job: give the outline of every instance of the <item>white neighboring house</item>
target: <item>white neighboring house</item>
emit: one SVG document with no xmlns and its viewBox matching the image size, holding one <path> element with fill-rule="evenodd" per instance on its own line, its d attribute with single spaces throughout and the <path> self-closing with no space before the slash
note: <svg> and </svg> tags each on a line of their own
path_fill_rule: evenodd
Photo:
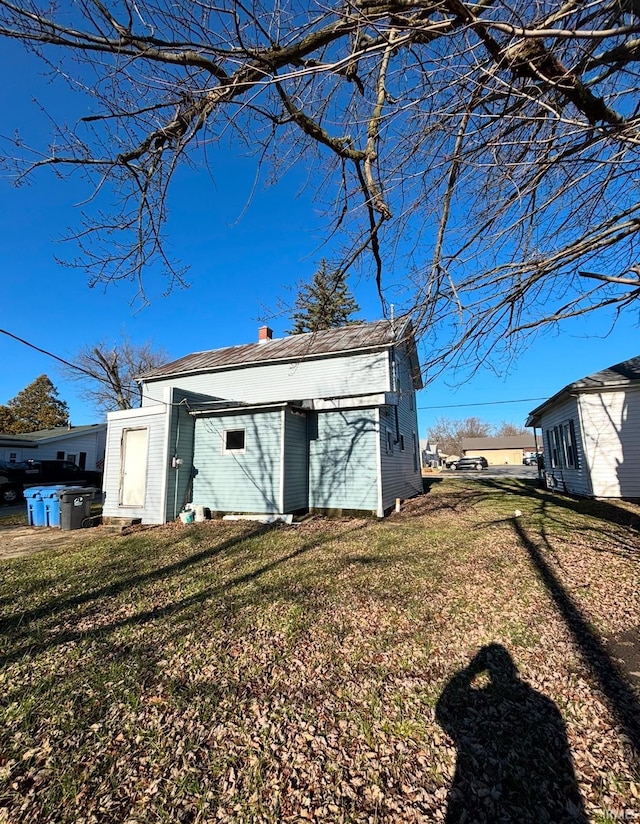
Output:
<svg viewBox="0 0 640 824">
<path fill-rule="evenodd" d="M 0 433 L 0 459 L 9 462 L 18 462 L 29 459 L 40 460 L 68 460 L 78 465 L 81 469 L 102 471 L 105 453 L 107 424 L 103 423 L 81 426 L 61 427 L 16 435 Z"/>
<path fill-rule="evenodd" d="M 569 384 L 530 413 L 526 425 L 541 428 L 544 445 L 547 485 L 551 488 L 581 496 L 603 498 L 640 498 L 640 462 L 637 457 L 640 444 L 640 355 Z"/>
</svg>

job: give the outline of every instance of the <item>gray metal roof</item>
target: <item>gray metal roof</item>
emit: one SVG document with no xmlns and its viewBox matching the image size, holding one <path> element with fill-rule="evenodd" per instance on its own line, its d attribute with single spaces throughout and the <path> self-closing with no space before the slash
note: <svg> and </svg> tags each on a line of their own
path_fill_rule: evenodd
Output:
<svg viewBox="0 0 640 824">
<path fill-rule="evenodd" d="M 611 390 L 628 387 L 640 382 L 640 355 L 584 377 L 566 386 L 547 400 L 530 412 L 527 421 L 527 426 L 534 426 L 539 418 L 543 411 L 570 395 L 583 392 L 602 390 Z"/>
<path fill-rule="evenodd" d="M 329 355 L 391 346 L 410 334 L 410 324 L 405 320 L 383 320 L 370 323 L 361 323 L 319 332 L 296 335 L 255 343 L 193 353 L 149 371 L 138 377 L 142 380 L 160 379 L 177 375 L 204 372 L 225 368 L 280 361 L 303 360 L 323 355 Z"/>
</svg>

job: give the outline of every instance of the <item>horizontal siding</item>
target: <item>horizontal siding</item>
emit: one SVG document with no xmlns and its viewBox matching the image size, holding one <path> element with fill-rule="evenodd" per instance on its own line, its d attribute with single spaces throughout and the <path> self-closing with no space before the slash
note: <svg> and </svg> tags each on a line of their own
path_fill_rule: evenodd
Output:
<svg viewBox="0 0 640 824">
<path fill-rule="evenodd" d="M 380 430 L 379 441 L 382 484 L 382 506 L 385 511 L 393 506 L 397 498 L 406 499 L 422 492 L 422 480 L 419 453 L 418 429 L 415 393 L 405 388 L 400 396 L 397 408 L 397 427 L 395 407 L 389 406 L 383 407 L 380 412 Z M 391 434 L 392 452 L 387 452 L 387 432 Z M 404 452 L 402 448 L 402 440 L 404 440 Z"/>
<path fill-rule="evenodd" d="M 308 508 L 308 456 L 307 419 L 306 415 L 287 409 L 285 413 L 285 451 L 284 474 L 284 512 L 288 513 Z"/>
<path fill-rule="evenodd" d="M 308 361 L 261 365 L 188 376 L 181 376 L 161 381 L 153 381 L 144 386 L 143 406 L 155 403 L 164 397 L 165 388 L 174 385 L 191 392 L 250 403 L 344 396 L 389 391 L 390 387 L 388 353 L 385 351 L 340 357 L 336 356 Z"/>
<path fill-rule="evenodd" d="M 217 512 L 235 512 L 274 513 L 280 511 L 281 437 L 282 411 L 264 412 L 205 417 L 198 417 L 195 422 L 193 500 L 198 504 L 204 505 Z M 245 429 L 245 453 L 223 454 L 223 433 L 224 429 Z"/>
<path fill-rule="evenodd" d="M 551 409 L 541 417 L 540 426 L 542 432 L 545 460 L 545 471 L 548 477 L 553 479 L 554 488 L 576 495 L 585 496 L 591 496 L 590 473 L 590 457 L 589 450 L 585 448 L 577 399 L 570 398 Z M 560 426 L 569 420 L 573 420 L 575 430 L 578 459 L 578 469 L 571 469 L 551 466 L 551 454 L 549 444 L 548 433 L 556 426 Z"/>
<path fill-rule="evenodd" d="M 377 512 L 377 442 L 378 436 L 375 409 L 363 409 L 313 413 L 309 425 L 309 475 L 309 507 L 323 509 L 349 509 Z"/>
<path fill-rule="evenodd" d="M 585 434 L 586 448 L 591 457 L 591 474 L 594 497 L 640 497 L 640 389 L 630 389 L 625 391 L 614 391 L 598 393 L 584 393 L 580 395 L 580 406 Z"/>
<path fill-rule="evenodd" d="M 127 417 L 118 412 L 112 417 L 108 415 L 107 446 L 103 484 L 105 495 L 103 515 L 109 517 L 140 518 L 144 524 L 158 524 L 164 522 L 164 489 L 166 474 L 164 463 L 165 447 L 167 435 L 167 415 L 165 406 L 149 407 L 149 414 L 143 415 L 137 414 Z M 126 429 L 137 429 L 145 427 L 148 431 L 147 477 L 144 507 L 121 507 L 119 504 L 122 432 Z"/>
<path fill-rule="evenodd" d="M 56 460 L 58 452 L 65 452 L 65 460 L 68 455 L 75 455 L 75 462 L 79 463 L 79 452 L 85 452 L 87 456 L 85 466 L 86 470 L 101 470 L 105 455 L 106 437 L 106 428 L 99 431 L 90 432 L 48 443 L 40 444 L 37 450 L 30 450 L 28 455 L 25 450 L 25 457 L 41 460 Z"/>
<path fill-rule="evenodd" d="M 185 504 L 191 500 L 192 496 L 191 486 L 193 463 L 194 431 L 195 423 L 186 406 L 180 402 L 186 397 L 180 390 L 173 390 L 171 398 L 171 408 L 168 438 L 167 465 L 165 469 L 167 479 L 166 506 L 165 517 L 167 521 L 175 520 Z M 182 464 L 176 468 L 172 466 L 172 460 L 174 456 L 182 460 Z M 192 396 L 186 400 L 195 400 Z"/>
</svg>

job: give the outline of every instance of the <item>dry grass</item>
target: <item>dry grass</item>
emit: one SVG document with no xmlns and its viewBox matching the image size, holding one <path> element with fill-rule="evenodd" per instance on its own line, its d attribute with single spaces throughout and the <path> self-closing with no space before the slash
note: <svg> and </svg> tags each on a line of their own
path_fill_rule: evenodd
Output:
<svg viewBox="0 0 640 824">
<path fill-rule="evenodd" d="M 525 483 L 452 479 L 432 482 L 430 491 L 385 522 L 313 520 L 299 526 L 270 528 L 219 522 L 136 531 L 117 539 L 98 529 L 78 533 L 76 547 L 7 562 L 0 568 L 1 647 L 0 819 L 12 822 L 419 821 L 448 821 L 612 821 L 640 819 L 640 779 L 632 745 L 639 745 L 638 696 L 607 654 L 607 640 L 640 624 L 640 510 L 554 498 Z M 520 679 L 509 674 L 509 659 L 518 667 Z"/>
</svg>

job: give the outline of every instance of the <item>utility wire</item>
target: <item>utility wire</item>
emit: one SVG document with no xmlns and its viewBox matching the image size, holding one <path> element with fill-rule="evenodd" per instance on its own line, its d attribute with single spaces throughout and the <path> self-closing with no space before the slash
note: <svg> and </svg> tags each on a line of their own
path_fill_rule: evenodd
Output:
<svg viewBox="0 0 640 824">
<path fill-rule="evenodd" d="M 60 362 L 70 368 L 81 372 L 95 379 L 95 375 L 83 368 L 71 363 L 60 357 L 29 342 L 3 329 L 0 329 L 0 333 L 4 334 L 27 346 Z"/>
<path fill-rule="evenodd" d="M 530 398 L 511 400 L 507 400 L 487 402 L 480 402 L 456 404 L 451 404 L 431 406 L 418 406 L 417 409 L 442 409 L 468 407 L 484 406 L 504 404 L 509 404 L 531 402 L 548 399 L 545 397 L 540 397 L 538 398 Z"/>
</svg>

